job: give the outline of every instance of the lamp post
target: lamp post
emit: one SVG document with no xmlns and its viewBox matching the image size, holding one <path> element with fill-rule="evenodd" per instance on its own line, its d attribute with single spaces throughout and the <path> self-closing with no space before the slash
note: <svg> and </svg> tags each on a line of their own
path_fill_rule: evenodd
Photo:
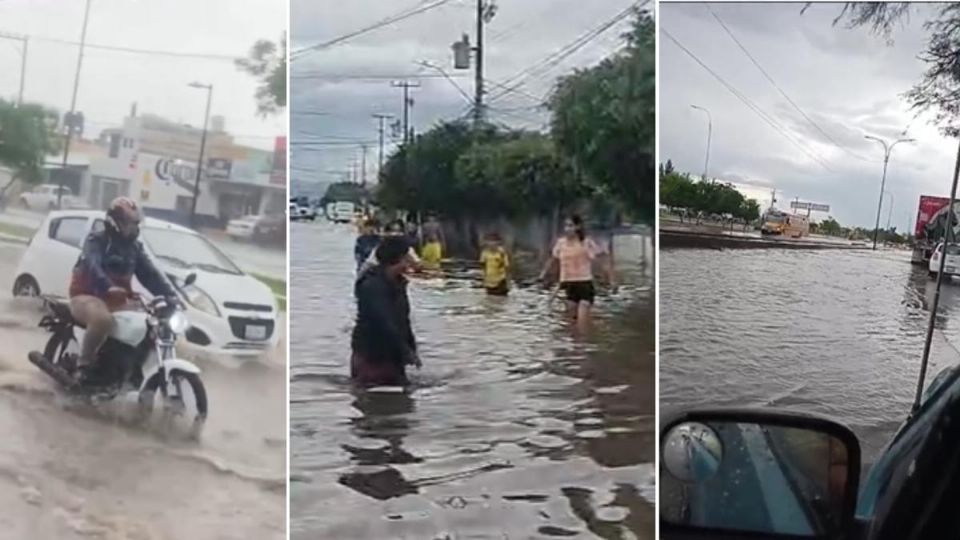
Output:
<svg viewBox="0 0 960 540">
<path fill-rule="evenodd" d="M 189 83 L 190 88 L 203 89 L 207 90 L 207 97 L 204 121 L 199 154 L 191 207 L 190 222 L 191 228 L 196 229 L 196 209 L 199 196 L 199 184 L 204 168 L 204 157 L 211 103 L 213 84 L 204 84 L 197 82 Z"/>
<path fill-rule="evenodd" d="M 884 154 L 883 171 L 881 183 L 881 190 L 876 218 L 872 250 L 876 250 L 876 246 L 878 237 L 880 214 L 881 210 L 885 185 L 885 180 L 889 158 L 894 147 L 901 142 L 914 142 L 916 139 L 898 139 L 890 145 L 884 140 L 868 135 L 864 138 L 879 142 L 884 148 Z"/>
<path fill-rule="evenodd" d="M 894 195 L 889 191 L 883 192 L 890 197 L 890 202 L 888 210 L 888 219 L 886 228 L 889 232 L 890 226 L 894 204 Z"/>
<path fill-rule="evenodd" d="M 706 148 L 706 153 L 704 173 L 704 180 L 706 180 L 708 173 L 710 151 L 712 135 L 712 117 L 708 109 L 695 105 L 691 105 L 691 108 L 704 112 L 707 116 L 708 120 L 708 130 Z"/>
</svg>

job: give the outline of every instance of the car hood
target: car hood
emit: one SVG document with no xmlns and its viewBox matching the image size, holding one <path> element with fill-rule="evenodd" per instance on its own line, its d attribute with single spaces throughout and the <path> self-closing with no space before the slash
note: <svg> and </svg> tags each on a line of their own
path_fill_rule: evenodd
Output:
<svg viewBox="0 0 960 540">
<path fill-rule="evenodd" d="M 211 296 L 222 310 L 224 302 L 268 305 L 276 310 L 276 300 L 273 293 L 267 285 L 247 274 L 236 275 L 232 274 L 212 272 L 199 269 L 189 269 L 177 268 L 161 265 L 162 270 L 166 273 L 175 277 L 179 284 L 191 273 L 196 273 L 195 286 Z"/>
</svg>

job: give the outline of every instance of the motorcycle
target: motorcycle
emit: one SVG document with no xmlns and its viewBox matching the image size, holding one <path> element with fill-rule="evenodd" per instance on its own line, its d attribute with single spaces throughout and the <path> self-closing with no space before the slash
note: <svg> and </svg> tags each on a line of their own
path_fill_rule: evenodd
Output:
<svg viewBox="0 0 960 540">
<path fill-rule="evenodd" d="M 164 419 L 169 422 L 192 413 L 192 419 L 188 419 L 190 438 L 198 439 L 208 413 L 206 390 L 200 377 L 200 369 L 191 362 L 176 357 L 175 345 L 178 336 L 189 328 L 189 323 L 175 300 L 159 296 L 148 301 L 134 295 L 139 311 L 114 311 L 114 328 L 98 353 L 98 359 L 93 375 L 96 387 L 79 384 L 77 364 L 83 325 L 73 319 L 68 303 L 56 298 L 44 297 L 44 305 L 48 312 L 38 325 L 52 334 L 42 352 L 34 351 L 28 355 L 30 361 L 53 379 L 68 393 L 98 402 L 112 401 L 119 396 L 135 395 L 137 405 L 136 422 L 145 423 L 154 413 L 154 401 L 158 391 L 162 399 Z M 187 277 L 187 285 L 195 279 L 195 274 Z M 184 392 L 189 388 L 192 399 Z"/>
</svg>

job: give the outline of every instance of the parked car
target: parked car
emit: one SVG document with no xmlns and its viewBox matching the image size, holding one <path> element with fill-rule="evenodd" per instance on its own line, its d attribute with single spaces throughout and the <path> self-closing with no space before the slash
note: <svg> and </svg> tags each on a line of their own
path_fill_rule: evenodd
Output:
<svg viewBox="0 0 960 540">
<path fill-rule="evenodd" d="M 70 209 L 84 208 L 86 206 L 75 196 L 69 187 L 50 184 L 43 184 L 35 187 L 32 190 L 22 193 L 19 198 L 20 206 L 26 209 L 46 211 L 56 209 L 58 202 L 58 193 L 61 194 L 60 199 L 61 208 Z"/>
<path fill-rule="evenodd" d="M 284 216 L 269 214 L 265 215 L 249 215 L 229 221 L 226 230 L 228 236 L 237 240 L 248 240 L 268 242 L 282 241 L 285 239 L 286 223 Z"/>
<path fill-rule="evenodd" d="M 187 347 L 192 351 L 207 355 L 258 356 L 276 347 L 279 338 L 277 301 L 272 291 L 263 283 L 243 271 L 228 257 L 205 237 L 192 230 L 161 220 L 147 218 L 142 225 L 141 239 L 158 266 L 172 281 L 186 305 L 186 314 L 191 325 L 185 334 Z M 94 211 L 66 210 L 51 212 L 30 242 L 18 265 L 13 286 L 14 296 L 30 296 L 45 295 L 66 297 L 72 269 L 78 258 L 82 244 L 91 231 L 103 230 L 104 212 Z M 191 272 L 197 275 L 195 282 L 186 286 L 185 279 Z M 148 297 L 148 292 L 135 282 L 136 290 Z"/>
<path fill-rule="evenodd" d="M 956 243 L 949 243 L 946 248 L 946 259 L 944 262 L 944 272 L 947 277 L 960 275 L 960 244 Z M 928 266 L 929 274 L 935 278 L 939 271 L 941 262 L 940 257 L 944 250 L 944 243 L 940 242 L 936 247 L 929 260 Z"/>
</svg>

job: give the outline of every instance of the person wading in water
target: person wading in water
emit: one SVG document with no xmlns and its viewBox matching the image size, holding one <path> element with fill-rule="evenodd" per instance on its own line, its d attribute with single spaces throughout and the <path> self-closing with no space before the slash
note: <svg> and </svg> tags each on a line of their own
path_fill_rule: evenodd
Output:
<svg viewBox="0 0 960 540">
<path fill-rule="evenodd" d="M 406 374 L 406 365 L 421 367 L 415 338 L 410 323 L 410 309 L 405 275 L 411 263 L 408 253 L 410 246 L 402 236 L 388 236 L 383 239 L 376 250 L 377 264 L 365 270 L 356 282 L 355 291 L 358 306 L 356 323 L 352 336 L 351 378 L 361 386 L 403 386 L 409 383 Z"/>
<path fill-rule="evenodd" d="M 605 268 L 610 286 L 615 289 L 615 279 L 610 258 L 602 248 L 586 235 L 584 223 L 580 216 L 574 215 L 565 221 L 564 236 L 558 239 L 553 249 L 552 256 L 538 278 L 543 281 L 555 262 L 559 263 L 560 270 L 559 287 L 566 293 L 568 312 L 577 322 L 581 330 L 589 323 L 596 294 L 592 269 L 594 260 L 602 257 L 605 261 Z"/>
</svg>

